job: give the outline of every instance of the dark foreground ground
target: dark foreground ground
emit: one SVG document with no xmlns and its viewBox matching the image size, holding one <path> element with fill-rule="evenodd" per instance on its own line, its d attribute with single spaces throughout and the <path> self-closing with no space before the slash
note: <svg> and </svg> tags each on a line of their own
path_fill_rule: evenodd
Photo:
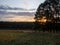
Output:
<svg viewBox="0 0 60 45">
<path fill-rule="evenodd" d="M 58 30 L 58 32 L 48 32 L 48 31 L 43 32 L 42 30 L 39 32 L 39 30 L 37 28 L 38 32 L 35 32 L 35 30 L 32 29 L 34 28 L 34 22 L 17 22 L 17 23 L 16 22 L 0 22 L 0 45 L 60 45 L 60 30 Z M 48 28 L 51 28 L 52 29 L 51 27 L 56 26 L 53 29 L 60 29 L 60 28 L 57 28 L 56 25 L 55 24 L 50 27 L 50 26 L 47 25 L 48 26 Z M 60 27 L 60 25 L 57 25 L 58 27 Z M 43 26 L 46 27 L 46 26 Z M 50 24 L 49 24 L 50 25 Z M 39 27 L 40 28 L 40 27 Z M 56 28 L 55 28 L 56 27 Z M 45 29 L 45 28 L 44 29 Z"/>
<path fill-rule="evenodd" d="M 60 32 L 56 33 L 52 33 L 51 31 L 51 33 L 47 32 L 35 32 L 29 31 L 25 30 L 27 31 L 15 30 L 0 30 L 0 45 L 60 45 Z"/>
</svg>

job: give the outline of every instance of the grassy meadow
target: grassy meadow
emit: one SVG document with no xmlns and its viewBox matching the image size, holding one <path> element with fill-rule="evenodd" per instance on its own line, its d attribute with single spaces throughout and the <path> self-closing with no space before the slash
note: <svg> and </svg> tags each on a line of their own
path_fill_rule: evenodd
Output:
<svg viewBox="0 0 60 45">
<path fill-rule="evenodd" d="M 51 33 L 53 32 L 49 33 L 51 32 L 38 32 L 26 31 L 14 30 L 0 30 L 0 45 L 60 45 L 60 32 L 56 33 Z"/>
</svg>

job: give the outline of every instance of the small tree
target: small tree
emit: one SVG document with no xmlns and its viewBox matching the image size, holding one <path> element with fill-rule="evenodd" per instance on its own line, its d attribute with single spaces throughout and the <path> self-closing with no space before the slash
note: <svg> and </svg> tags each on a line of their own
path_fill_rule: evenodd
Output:
<svg viewBox="0 0 60 45">
<path fill-rule="evenodd" d="M 47 22 L 44 23 L 50 22 L 48 21 L 56 23 L 60 20 L 59 18 L 60 14 L 60 0 L 46 0 L 45 2 L 40 4 L 36 12 L 35 17 L 35 29 L 37 25 L 37 30 L 38 28 L 39 23 L 40 24 L 42 18 L 45 16 L 47 20 L 42 20 Z M 58 19 L 57 21 L 55 20 Z M 45 18 L 44 17 L 44 19 L 45 19 Z M 37 23 L 38 24 L 36 24 L 36 23 Z"/>
</svg>

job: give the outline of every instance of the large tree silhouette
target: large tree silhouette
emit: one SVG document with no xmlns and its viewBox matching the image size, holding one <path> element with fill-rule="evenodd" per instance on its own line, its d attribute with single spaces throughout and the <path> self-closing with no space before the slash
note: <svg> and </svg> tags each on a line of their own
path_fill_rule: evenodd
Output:
<svg viewBox="0 0 60 45">
<path fill-rule="evenodd" d="M 35 26 L 38 27 L 39 24 L 38 23 L 40 23 L 42 18 L 44 17 L 44 19 L 46 18 L 47 20 L 46 21 L 46 23 L 49 22 L 49 21 L 53 23 L 57 23 L 58 21 L 60 21 L 60 18 L 59 17 L 60 17 L 60 0 L 45 0 L 45 2 L 44 3 L 42 3 L 39 6 L 37 10 L 35 15 L 35 20 L 36 21 L 35 24 L 37 24 Z M 43 21 L 44 21 L 44 20 Z"/>
</svg>

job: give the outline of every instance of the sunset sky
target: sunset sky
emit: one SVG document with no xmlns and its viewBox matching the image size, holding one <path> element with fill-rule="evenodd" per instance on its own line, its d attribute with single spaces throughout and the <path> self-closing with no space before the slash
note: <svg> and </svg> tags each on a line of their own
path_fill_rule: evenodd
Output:
<svg viewBox="0 0 60 45">
<path fill-rule="evenodd" d="M 17 22 L 22 21 L 29 21 L 27 22 L 32 21 L 34 21 L 34 14 L 31 12 L 36 12 L 37 7 L 38 9 L 39 4 L 43 3 L 45 0 L 0 0 L 0 21 L 19 21 Z M 21 12 L 22 12 L 22 13 L 21 14 Z M 24 13 L 25 12 L 27 13 Z M 31 14 L 30 15 L 30 13 L 31 13 Z"/>
</svg>

